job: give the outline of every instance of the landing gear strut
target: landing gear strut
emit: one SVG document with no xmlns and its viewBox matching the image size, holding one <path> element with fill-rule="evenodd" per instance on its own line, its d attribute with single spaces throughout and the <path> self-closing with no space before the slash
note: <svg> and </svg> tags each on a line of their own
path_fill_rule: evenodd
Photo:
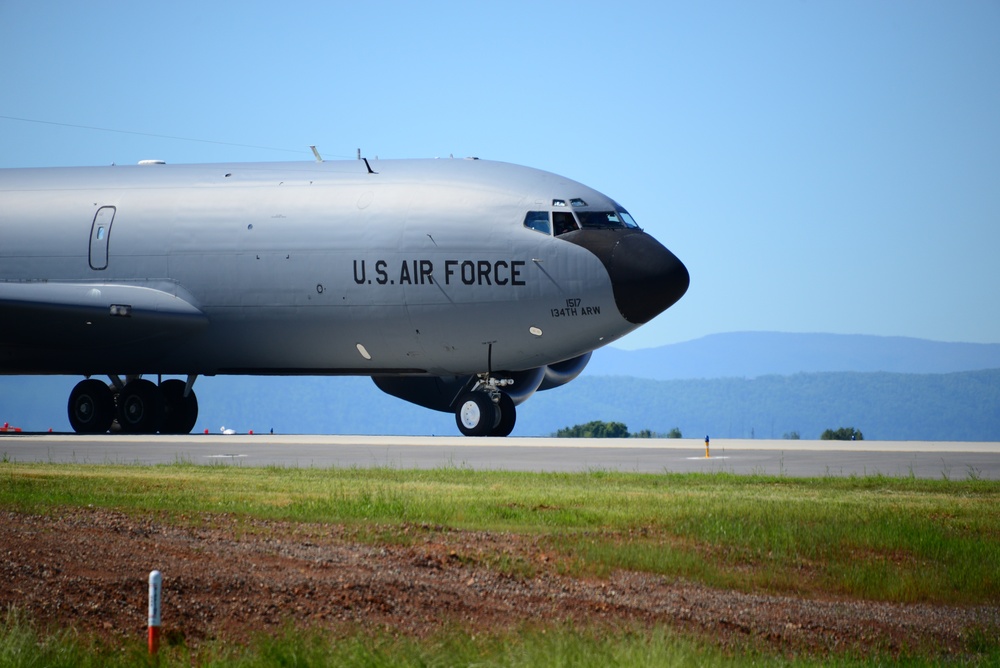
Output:
<svg viewBox="0 0 1000 668">
<path fill-rule="evenodd" d="M 473 390 L 462 395 L 457 402 L 455 410 L 456 424 L 461 433 L 466 436 L 494 436 L 507 437 L 512 431 L 516 421 L 516 411 L 514 402 L 508 394 L 498 388 L 514 382 L 509 379 L 498 379 L 484 374 Z"/>
<path fill-rule="evenodd" d="M 116 418 L 122 431 L 128 433 L 153 433 L 157 432 L 174 434 L 189 433 L 193 428 L 197 419 L 198 409 L 197 398 L 190 387 L 195 379 L 192 375 L 186 383 L 180 380 L 167 380 L 158 386 L 150 381 L 137 377 L 123 384 L 115 377 L 112 387 L 96 379 L 87 379 L 77 384 L 69 396 L 68 413 L 71 426 L 76 433 L 104 433 L 110 430 Z"/>
</svg>

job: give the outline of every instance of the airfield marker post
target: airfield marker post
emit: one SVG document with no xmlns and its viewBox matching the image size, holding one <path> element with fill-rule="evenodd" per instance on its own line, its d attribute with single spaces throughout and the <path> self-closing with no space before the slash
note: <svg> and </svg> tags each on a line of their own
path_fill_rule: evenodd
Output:
<svg viewBox="0 0 1000 668">
<path fill-rule="evenodd" d="M 148 618 L 148 647 L 150 656 L 158 653 L 160 637 L 161 615 L 162 574 L 157 570 L 152 570 L 149 575 L 149 595 Z"/>
</svg>

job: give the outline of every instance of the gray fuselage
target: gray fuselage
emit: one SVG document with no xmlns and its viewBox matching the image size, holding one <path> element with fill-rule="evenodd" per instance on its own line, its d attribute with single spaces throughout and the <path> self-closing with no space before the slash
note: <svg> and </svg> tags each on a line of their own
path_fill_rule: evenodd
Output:
<svg viewBox="0 0 1000 668">
<path fill-rule="evenodd" d="M 449 159 L 373 161 L 371 174 L 363 162 L 114 166 L 110 167 L 0 170 L 0 373 L 119 374 L 423 374 L 440 376 L 536 368 L 578 356 L 625 335 L 681 297 L 689 280 L 682 264 L 649 236 L 631 227 L 574 231 L 563 235 L 527 226 L 527 213 L 614 212 L 621 207 L 594 189 L 543 171 L 497 162 Z M 634 255 L 653 269 L 630 266 Z"/>
</svg>

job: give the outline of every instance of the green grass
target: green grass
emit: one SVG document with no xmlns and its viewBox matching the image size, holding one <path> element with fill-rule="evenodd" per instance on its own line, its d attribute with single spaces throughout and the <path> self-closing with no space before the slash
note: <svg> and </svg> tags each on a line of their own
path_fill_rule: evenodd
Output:
<svg viewBox="0 0 1000 668">
<path fill-rule="evenodd" d="M 461 631 L 452 631 L 421 639 L 355 632 L 333 636 L 320 630 L 288 627 L 275 635 L 257 635 L 248 642 L 209 641 L 193 649 L 181 644 L 164 644 L 155 660 L 148 656 L 145 644 L 137 640 L 116 647 L 97 640 L 77 637 L 71 632 L 43 633 L 26 617 L 11 610 L 0 618 L 0 668 L 89 668 L 201 666 L 234 668 L 356 666 L 418 667 L 441 666 L 605 668 L 609 666 L 777 666 L 882 666 L 887 665 L 940 666 L 941 657 L 906 653 L 863 657 L 848 655 L 824 657 L 768 654 L 748 643 L 723 650 L 699 640 L 660 629 L 577 629 L 570 626 L 520 629 L 516 632 L 472 636 Z M 972 648 L 965 657 L 950 657 L 950 662 L 966 665 L 998 665 L 1000 654 L 995 640 L 985 648 Z"/>
<path fill-rule="evenodd" d="M 578 474 L 480 472 L 457 468 L 431 470 L 247 468 L 182 464 L 153 466 L 26 464 L 0 462 L 0 507 L 43 513 L 66 507 L 105 507 L 135 514 L 156 514 L 163 522 L 192 523 L 216 515 L 341 525 L 354 538 L 376 543 L 405 543 L 412 540 L 408 526 L 512 532 L 529 537 L 554 558 L 557 568 L 570 574 L 603 576 L 620 567 L 679 577 L 719 587 L 808 595 L 820 592 L 875 600 L 963 604 L 1000 603 L 1000 483 L 974 479 L 956 481 L 877 477 L 800 479 L 722 474 L 629 474 L 598 471 Z M 504 555 L 485 555 L 495 566 L 530 576 L 532 566 Z"/>
<path fill-rule="evenodd" d="M 0 462 L 0 509 L 46 514 L 74 507 L 102 507 L 178 525 L 213 523 L 224 517 L 239 532 L 262 531 L 255 518 L 301 523 L 302 533 L 340 531 L 350 539 L 379 544 L 408 544 L 434 533 L 436 542 L 448 542 L 455 530 L 507 532 L 517 535 L 522 552 L 458 554 L 494 569 L 528 578 L 543 568 L 598 578 L 622 568 L 656 573 L 721 587 L 812 596 L 831 595 L 890 601 L 996 605 L 1000 597 L 1000 483 L 974 478 L 959 481 L 877 477 L 799 479 L 723 474 L 628 474 L 599 471 L 577 474 L 479 472 L 461 468 L 431 470 L 247 468 L 180 463 L 160 466 L 28 464 Z M 701 638 L 658 629 L 541 627 L 474 637 L 459 629 L 429 638 L 399 638 L 360 631 L 332 638 L 321 630 L 295 629 L 236 645 L 218 639 L 190 649 L 183 644 L 165 646 L 158 665 L 243 666 L 426 666 L 787 665 L 790 658 L 757 646 L 722 649 Z M 111 647 L 98 639 L 39 629 L 14 611 L 0 612 L 0 666 L 116 666 L 148 664 L 143 643 Z M 805 657 L 814 665 L 933 665 L 939 657 L 919 652 L 913 655 Z M 1000 666 L 1000 641 L 994 628 L 969 636 L 970 660 Z M 547 555 L 543 565 L 531 550 Z"/>
<path fill-rule="evenodd" d="M 524 629 L 521 633 L 474 636 L 455 631 L 420 640 L 359 632 L 335 638 L 320 631 L 289 628 L 273 636 L 259 635 L 247 643 L 208 642 L 193 650 L 183 645 L 163 646 L 154 664 L 162 668 L 173 666 L 225 666 L 239 668 L 290 666 L 570 666 L 656 665 L 731 665 L 720 651 L 658 631 L 651 633 L 624 632 L 608 635 L 566 627 L 546 630 Z M 36 666 L 77 668 L 152 665 L 145 646 L 138 642 L 117 648 L 82 640 L 68 633 L 43 635 L 26 619 L 9 613 L 6 621 L 0 624 L 0 668 Z"/>
</svg>

